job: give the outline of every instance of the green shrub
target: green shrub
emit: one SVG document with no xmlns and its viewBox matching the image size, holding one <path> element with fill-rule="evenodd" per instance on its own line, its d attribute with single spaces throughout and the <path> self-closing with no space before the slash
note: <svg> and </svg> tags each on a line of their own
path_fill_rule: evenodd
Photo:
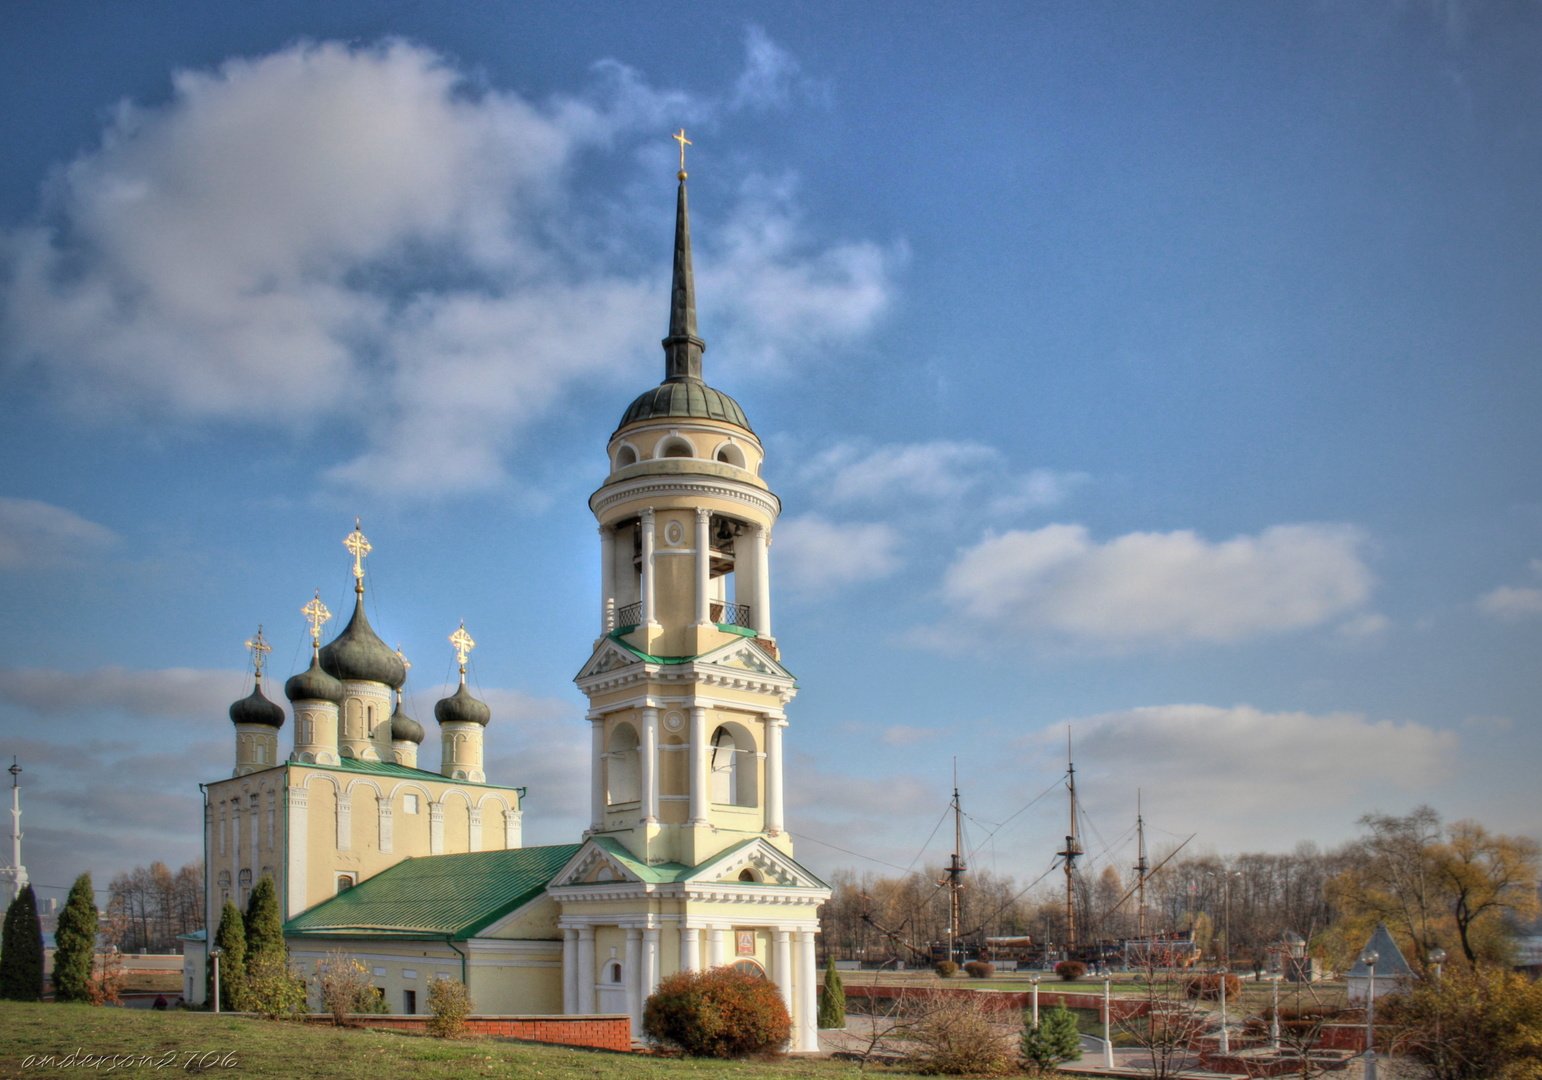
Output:
<svg viewBox="0 0 1542 1080">
<path fill-rule="evenodd" d="M 845 1027 L 845 997 L 843 985 L 832 955 L 828 961 L 823 983 L 820 989 L 818 1012 L 818 1026 L 822 1029 L 841 1029 Z"/>
<path fill-rule="evenodd" d="M 1055 1007 L 1041 1013 L 1039 1027 L 1034 1027 L 1031 1013 L 1025 1013 L 1020 1045 L 1022 1059 L 1026 1068 L 1033 1074 L 1052 1073 L 1059 1064 L 1080 1059 L 1081 1054 L 1077 1018 L 1060 1004 Z"/>
<path fill-rule="evenodd" d="M 1075 960 L 1063 960 L 1055 965 L 1054 972 L 1062 981 L 1073 981 L 1081 978 L 1086 974 L 1087 968 L 1085 963 Z"/>
<path fill-rule="evenodd" d="M 465 1030 L 467 1017 L 472 1013 L 473 1006 L 468 989 L 464 983 L 451 979 L 434 979 L 430 985 L 428 999 L 430 1018 L 427 1022 L 427 1028 L 430 1034 L 443 1038 L 455 1038 Z"/>
<path fill-rule="evenodd" d="M 296 1016 L 304 1012 L 307 1002 L 307 986 L 305 978 L 292 968 L 284 956 L 269 949 L 248 957 L 244 992 L 246 1008 L 270 1019 L 277 1019 Z"/>
<path fill-rule="evenodd" d="M 737 1058 L 778 1049 L 788 1041 L 792 1024 L 778 987 L 768 980 L 736 971 L 728 966 L 697 972 L 683 971 L 664 979 L 647 1001 L 644 1012 L 643 1029 L 650 1037 L 694 1056 L 722 1058 Z"/>
<path fill-rule="evenodd" d="M 219 1008 L 230 1011 L 243 1011 L 247 1008 L 246 997 L 246 936 L 242 915 L 234 903 L 227 899 L 223 907 L 221 917 L 213 944 L 221 950 L 219 961 Z M 208 992 L 211 996 L 214 991 L 213 959 L 212 953 L 208 963 Z"/>
<path fill-rule="evenodd" d="M 995 972 L 994 964 L 986 961 L 971 961 L 964 964 L 964 970 L 969 977 L 979 979 L 991 978 Z"/>
<path fill-rule="evenodd" d="M 959 965 L 955 962 L 951 960 L 940 960 L 935 965 L 935 971 L 938 976 L 945 979 L 954 977 L 958 973 Z"/>
<path fill-rule="evenodd" d="M 1210 1000 L 1219 1000 L 1222 976 L 1218 974 L 1204 974 L 1189 979 L 1185 984 L 1185 994 L 1189 999 Z M 1241 981 L 1237 976 L 1229 973 L 1224 976 L 1227 998 L 1235 1001 L 1241 994 Z"/>
<path fill-rule="evenodd" d="M 42 998 L 44 953 L 40 926 L 33 889 L 27 884 L 12 901 L 6 911 L 0 943 L 0 998 L 22 1001 L 37 1001 Z"/>
</svg>

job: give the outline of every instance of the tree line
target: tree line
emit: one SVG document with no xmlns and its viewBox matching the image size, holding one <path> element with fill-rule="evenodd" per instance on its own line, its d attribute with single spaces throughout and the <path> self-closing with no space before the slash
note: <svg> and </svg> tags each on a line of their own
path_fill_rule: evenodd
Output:
<svg viewBox="0 0 1542 1080">
<path fill-rule="evenodd" d="M 1472 820 L 1447 824 L 1428 806 L 1401 816 L 1374 814 L 1360 819 L 1361 836 L 1330 850 L 1305 842 L 1289 853 L 1246 853 L 1234 856 L 1175 854 L 1146 884 L 1147 935 L 1189 931 L 1201 952 L 1240 967 L 1267 967 L 1271 952 L 1289 932 L 1308 940 L 1313 954 L 1336 969 L 1346 969 L 1377 923 L 1386 923 L 1416 968 L 1438 946 L 1468 962 L 1508 960 L 1518 928 L 1538 915 L 1538 846 L 1530 838 L 1495 834 Z M 837 959 L 918 961 L 931 944 L 948 939 L 950 904 L 943 868 L 937 866 L 894 877 L 842 869 L 831 877 L 833 896 L 821 911 L 823 946 Z M 1039 945 L 1063 946 L 1067 935 L 1063 871 L 1055 869 L 1033 884 L 985 870 L 969 874 L 962 898 L 961 929 L 967 942 L 978 945 L 987 937 L 1030 937 Z M 1108 864 L 1074 874 L 1072 902 L 1079 943 L 1115 943 L 1138 935 L 1135 870 Z"/>
<path fill-rule="evenodd" d="M 204 928 L 204 867 L 201 860 L 196 860 L 173 872 L 164 862 L 154 861 L 148 867 L 140 866 L 114 877 L 110 883 L 107 910 L 122 917 L 126 928 L 118 947 L 127 952 L 175 952 L 179 947 L 178 936 Z"/>
</svg>

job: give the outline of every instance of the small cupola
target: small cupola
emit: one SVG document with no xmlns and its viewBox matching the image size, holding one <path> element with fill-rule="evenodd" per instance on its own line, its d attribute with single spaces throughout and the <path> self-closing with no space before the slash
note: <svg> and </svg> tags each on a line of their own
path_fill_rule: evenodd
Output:
<svg viewBox="0 0 1542 1080">
<path fill-rule="evenodd" d="M 441 729 L 441 774 L 450 778 L 484 782 L 483 759 L 483 732 L 491 717 L 491 708 L 471 694 L 467 685 L 467 659 L 475 644 L 463 624 L 448 638 L 456 652 L 459 668 L 459 684 L 454 694 L 436 703 L 434 712 Z"/>
<path fill-rule="evenodd" d="M 286 714 L 282 707 L 268 699 L 262 692 L 262 674 L 266 656 L 271 650 L 259 626 L 256 636 L 244 643 L 252 655 L 254 682 L 252 693 L 230 705 L 229 718 L 235 727 L 236 747 L 234 776 L 241 776 L 276 765 L 278 732 L 285 722 Z"/>
</svg>

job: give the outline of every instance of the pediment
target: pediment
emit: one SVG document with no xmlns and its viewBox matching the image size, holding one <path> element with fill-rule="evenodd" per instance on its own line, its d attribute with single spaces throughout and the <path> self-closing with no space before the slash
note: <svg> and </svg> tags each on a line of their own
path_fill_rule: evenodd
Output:
<svg viewBox="0 0 1542 1080">
<path fill-rule="evenodd" d="M 590 839 L 549 884 L 548 889 L 569 886 L 628 882 L 637 884 L 642 879 L 620 860 Z"/>
<path fill-rule="evenodd" d="M 697 659 L 697 663 L 749 673 L 764 678 L 794 681 L 794 676 L 749 639 L 740 639 L 706 653 Z"/>
<path fill-rule="evenodd" d="M 787 888 L 828 889 L 826 885 L 784 852 L 762 839 L 757 839 L 722 854 L 699 867 L 688 879 L 693 884 L 718 883 L 736 883 L 747 884 L 752 881 L 760 884 Z"/>
<path fill-rule="evenodd" d="M 640 662 L 636 655 L 607 638 L 600 645 L 575 678 L 579 682 L 597 676 L 613 672 Z"/>
</svg>

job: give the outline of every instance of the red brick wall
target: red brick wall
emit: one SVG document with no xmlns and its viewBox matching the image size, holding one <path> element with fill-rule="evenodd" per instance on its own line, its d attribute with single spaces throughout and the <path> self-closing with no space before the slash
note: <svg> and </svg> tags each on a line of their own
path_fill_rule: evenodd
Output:
<svg viewBox="0 0 1542 1080">
<path fill-rule="evenodd" d="M 600 1049 L 626 1053 L 632 1050 L 630 1019 L 624 1015 L 528 1016 L 494 1016 L 470 1016 L 465 1024 L 470 1033 L 576 1047 Z M 429 1016 L 357 1014 L 350 1018 L 365 1027 L 424 1033 Z M 314 1015 L 307 1018 L 313 1022 L 330 1022 L 330 1016 Z"/>
</svg>

